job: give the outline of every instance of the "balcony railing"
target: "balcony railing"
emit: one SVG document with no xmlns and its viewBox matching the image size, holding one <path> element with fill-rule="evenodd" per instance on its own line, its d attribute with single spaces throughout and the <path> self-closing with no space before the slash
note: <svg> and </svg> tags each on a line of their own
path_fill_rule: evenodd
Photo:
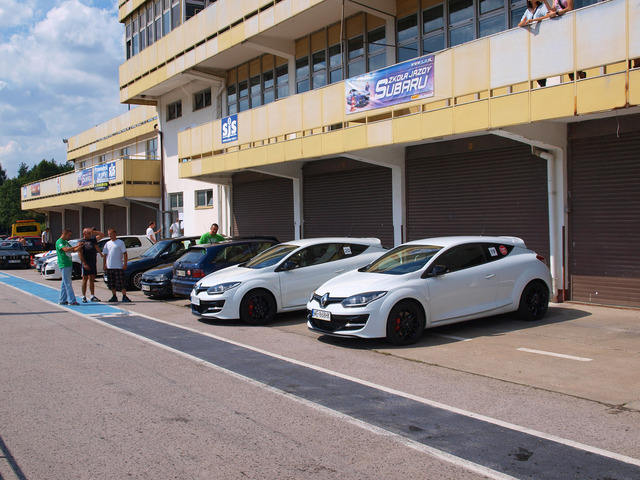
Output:
<svg viewBox="0 0 640 480">
<path fill-rule="evenodd" d="M 576 11 L 557 19 L 545 20 L 534 28 L 517 28 L 467 43 L 435 54 L 434 96 L 412 102 L 350 114 L 345 107 L 345 82 L 285 98 L 261 107 L 238 113 L 238 141 L 223 144 L 221 140 L 221 119 L 179 133 L 178 142 L 181 176 L 189 177 L 290 160 L 310 158 L 385 145 L 402 144 L 432 138 L 619 109 L 640 105 L 640 0 L 611 0 Z M 547 86 L 539 89 L 536 80 L 547 79 Z M 586 79 L 576 73 L 585 71 Z"/>
<path fill-rule="evenodd" d="M 60 205 L 74 203 L 69 195 L 74 195 L 74 199 L 78 198 L 75 194 L 85 194 L 81 197 L 87 201 L 98 201 L 104 196 L 114 197 L 106 192 L 118 187 L 118 195 L 124 196 L 128 186 L 134 193 L 137 189 L 141 192 L 158 191 L 154 196 L 160 196 L 161 163 L 157 157 L 129 156 L 101 164 L 69 172 L 22 186 L 22 202 L 24 208 L 30 208 L 29 203 L 37 201 L 42 204 L 42 200 L 52 205 Z M 143 192 L 138 196 L 146 196 Z"/>
</svg>

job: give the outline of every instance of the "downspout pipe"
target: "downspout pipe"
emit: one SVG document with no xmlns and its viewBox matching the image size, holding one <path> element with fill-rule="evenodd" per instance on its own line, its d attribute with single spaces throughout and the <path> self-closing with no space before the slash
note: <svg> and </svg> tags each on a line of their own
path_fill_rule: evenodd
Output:
<svg viewBox="0 0 640 480">
<path fill-rule="evenodd" d="M 159 124 L 154 124 L 154 130 L 158 133 L 160 141 L 159 144 L 160 155 L 161 169 L 161 186 L 160 213 L 160 222 L 162 234 L 163 238 L 167 238 L 170 236 L 168 231 L 168 227 L 165 220 L 164 216 L 165 212 L 165 189 L 164 166 L 164 145 L 163 132 L 159 128 Z"/>
</svg>

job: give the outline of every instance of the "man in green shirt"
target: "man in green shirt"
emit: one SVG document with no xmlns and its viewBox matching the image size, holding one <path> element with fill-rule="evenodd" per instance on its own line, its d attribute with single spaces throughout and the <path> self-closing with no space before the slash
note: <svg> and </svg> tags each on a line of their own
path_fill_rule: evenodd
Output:
<svg viewBox="0 0 640 480">
<path fill-rule="evenodd" d="M 210 231 L 203 234 L 198 241 L 198 244 L 210 244 L 219 242 L 225 240 L 225 238 L 217 233 L 219 228 L 217 223 L 213 223 L 210 228 Z"/>
<path fill-rule="evenodd" d="M 76 252 L 83 247 L 84 243 L 80 242 L 73 248 L 69 243 L 72 233 L 71 229 L 65 228 L 62 232 L 61 236 L 56 242 L 56 249 L 58 265 L 61 271 L 61 288 L 59 296 L 59 304 L 64 305 L 78 305 L 72 286 L 72 266 L 73 264 L 71 256 L 72 252 Z"/>
</svg>

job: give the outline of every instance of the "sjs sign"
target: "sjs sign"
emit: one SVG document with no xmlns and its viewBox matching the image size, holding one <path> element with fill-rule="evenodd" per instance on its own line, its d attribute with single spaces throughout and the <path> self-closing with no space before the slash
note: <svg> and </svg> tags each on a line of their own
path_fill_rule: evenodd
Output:
<svg viewBox="0 0 640 480">
<path fill-rule="evenodd" d="M 223 144 L 226 143 L 236 141 L 238 140 L 238 133 L 237 114 L 234 114 L 222 119 L 221 126 L 221 140 Z"/>
</svg>

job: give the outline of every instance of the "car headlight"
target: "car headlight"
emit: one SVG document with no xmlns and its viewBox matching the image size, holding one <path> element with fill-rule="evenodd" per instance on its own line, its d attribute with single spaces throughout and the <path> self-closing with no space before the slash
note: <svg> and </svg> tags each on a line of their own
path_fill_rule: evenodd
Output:
<svg viewBox="0 0 640 480">
<path fill-rule="evenodd" d="M 242 282 L 230 282 L 228 283 L 224 283 L 215 285 L 207 289 L 207 293 L 213 295 L 217 294 L 221 294 L 229 290 L 238 286 Z"/>
<path fill-rule="evenodd" d="M 158 282 L 163 282 L 168 280 L 168 276 L 163 274 L 164 275 L 159 275 L 154 277 L 152 280 Z"/>
<path fill-rule="evenodd" d="M 344 299 L 341 303 L 342 306 L 347 308 L 354 307 L 362 307 L 386 295 L 387 291 L 378 291 L 376 292 L 370 292 L 354 295 Z"/>
</svg>

